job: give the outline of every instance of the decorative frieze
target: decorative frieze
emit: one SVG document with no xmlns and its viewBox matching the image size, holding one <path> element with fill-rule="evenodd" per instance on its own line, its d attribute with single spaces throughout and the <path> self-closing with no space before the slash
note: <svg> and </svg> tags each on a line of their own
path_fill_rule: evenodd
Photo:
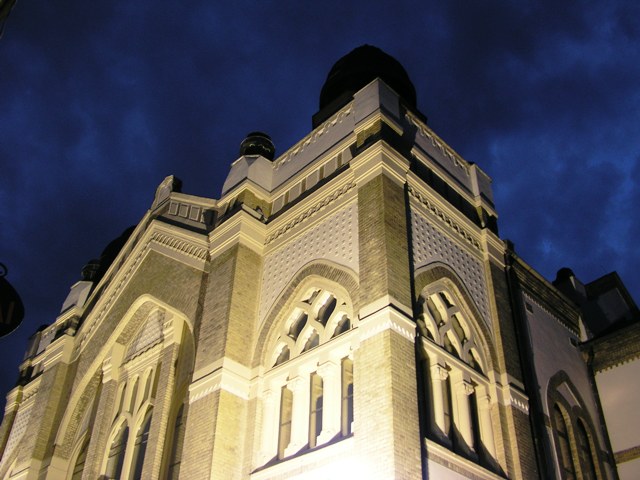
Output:
<svg viewBox="0 0 640 480">
<path fill-rule="evenodd" d="M 489 311 L 488 294 L 482 262 L 473 255 L 462 248 L 454 241 L 441 232 L 427 219 L 413 208 L 411 214 L 413 241 L 413 250 L 414 264 L 416 269 L 435 262 L 440 262 L 451 267 L 463 281 L 476 305 L 483 316 L 487 325 L 491 325 Z M 475 248 L 480 248 L 479 245 L 472 244 Z"/>
<path fill-rule="evenodd" d="M 350 182 L 323 199 L 288 222 L 266 238 L 265 245 L 269 244 L 297 225 L 303 222 L 309 218 L 314 214 L 334 201 L 355 187 L 355 183 Z"/>
<path fill-rule="evenodd" d="M 263 270 L 261 300 L 259 315 L 262 320 L 279 294 L 297 271 L 312 260 L 328 260 L 347 267 L 358 272 L 358 221 L 357 208 L 353 203 L 335 212 L 288 243 L 285 248 L 281 248 L 266 256 Z M 326 204 L 321 206 L 313 207 L 297 217 L 284 228 L 280 235 L 299 223 L 304 221 L 314 212 Z M 353 186 L 346 185 L 342 194 Z"/>
<path fill-rule="evenodd" d="M 411 186 L 408 186 L 408 190 L 410 194 L 424 205 L 431 214 L 438 218 L 452 230 L 458 236 L 478 250 L 483 250 L 478 240 L 442 210 L 433 202 L 418 192 Z"/>
<path fill-rule="evenodd" d="M 151 236 L 151 241 L 160 245 L 162 245 L 172 250 L 192 257 L 199 260 L 204 261 L 207 259 L 208 250 L 204 247 L 197 246 L 189 242 L 161 232 L 156 232 Z"/>
</svg>

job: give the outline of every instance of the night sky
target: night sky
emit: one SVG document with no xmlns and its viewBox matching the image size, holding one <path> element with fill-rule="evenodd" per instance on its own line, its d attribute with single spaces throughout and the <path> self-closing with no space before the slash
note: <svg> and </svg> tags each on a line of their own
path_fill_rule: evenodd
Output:
<svg viewBox="0 0 640 480">
<path fill-rule="evenodd" d="M 492 177 L 501 237 L 514 241 L 518 254 L 551 281 L 560 267 L 569 266 L 586 283 L 616 269 L 634 297 L 640 301 L 640 189 L 640 2 L 470 1 L 406 2 L 293 1 L 175 2 L 136 0 L 125 2 L 66 0 L 62 2 L 17 0 L 0 40 L 0 261 L 8 267 L 8 278 L 22 296 L 27 315 L 20 329 L 1 340 L 0 400 L 14 384 L 27 339 L 40 326 L 54 321 L 71 285 L 80 279 L 81 268 L 127 227 L 137 223 L 151 205 L 156 187 L 170 173 L 182 179 L 184 193 L 218 198 L 230 164 L 237 158 L 239 144 L 248 132 L 261 129 L 272 136 L 279 156 L 310 131 L 321 88 L 334 61 L 364 42 L 380 47 L 403 64 L 417 89 L 419 109 L 428 116 L 431 128 L 468 161 L 476 163 Z"/>
</svg>

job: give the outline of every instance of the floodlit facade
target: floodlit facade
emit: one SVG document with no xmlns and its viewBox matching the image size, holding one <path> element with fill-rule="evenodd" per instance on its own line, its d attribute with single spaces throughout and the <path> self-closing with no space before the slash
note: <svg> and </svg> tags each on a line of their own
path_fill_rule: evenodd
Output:
<svg viewBox="0 0 640 480">
<path fill-rule="evenodd" d="M 83 279 L 72 287 L 59 318 L 33 335 L 14 390 L 10 391 L 0 433 L 0 479 L 353 479 L 538 479 L 631 479 L 640 476 L 640 417 L 634 402 L 640 395 L 640 336 L 638 309 L 615 273 L 584 286 L 567 268 L 551 283 L 540 276 L 499 236 L 490 178 L 476 165 L 465 161 L 427 126 L 425 117 L 416 109 L 415 88 L 397 61 L 374 47 L 362 46 L 338 61 L 328 75 L 311 133 L 276 159 L 270 138 L 257 132 L 247 136 L 217 200 L 182 194 L 179 180 L 168 176 L 158 188 L 147 215 L 83 269 Z"/>
</svg>

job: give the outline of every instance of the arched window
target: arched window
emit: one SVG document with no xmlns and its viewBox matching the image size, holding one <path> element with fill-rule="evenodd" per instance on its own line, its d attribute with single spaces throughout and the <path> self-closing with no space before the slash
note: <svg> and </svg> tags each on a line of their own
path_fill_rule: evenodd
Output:
<svg viewBox="0 0 640 480">
<path fill-rule="evenodd" d="M 72 472 L 71 480 L 81 480 L 86 461 L 88 446 L 88 439 L 83 441 L 83 445 L 76 459 L 73 471 Z"/>
<path fill-rule="evenodd" d="M 105 472 L 105 478 L 111 480 L 119 480 L 123 469 L 124 459 L 129 432 L 129 429 L 125 422 L 120 427 L 118 434 L 115 436 L 113 441 L 109 450 L 107 464 Z"/>
<path fill-rule="evenodd" d="M 418 358 L 418 363 L 423 371 L 420 376 L 421 386 L 421 402 L 423 431 L 433 440 L 472 460 L 491 468 L 495 463 L 495 445 L 493 437 L 493 422 L 491 410 L 490 385 L 487 375 L 487 360 L 480 336 L 466 305 L 446 282 L 440 281 L 425 288 L 419 299 L 421 310 L 418 320 L 422 340 L 421 345 L 423 349 Z"/>
<path fill-rule="evenodd" d="M 582 419 L 578 419 L 576 427 L 576 438 L 582 473 L 583 480 L 597 480 L 596 468 L 593 453 L 590 444 L 588 433 Z"/>
<path fill-rule="evenodd" d="M 568 480 L 572 480 L 576 478 L 568 426 L 567 419 L 564 414 L 561 407 L 556 403 L 553 410 L 554 420 L 557 442 L 558 442 L 557 449 L 560 470 L 562 478 Z"/>
<path fill-rule="evenodd" d="M 320 279 L 314 284 L 309 283 L 300 286 L 296 296 L 289 303 L 289 310 L 284 312 L 276 328 L 265 362 L 269 368 L 264 377 L 261 447 L 258 461 L 263 465 L 275 459 L 285 459 L 302 451 L 327 445 L 334 440 L 351 435 L 354 415 L 353 403 L 353 363 L 350 358 L 354 337 L 350 337 L 354 325 L 352 305 L 347 292 L 341 287 Z"/>
<path fill-rule="evenodd" d="M 348 358 L 344 358 L 342 361 L 342 373 L 341 377 L 342 381 L 341 388 L 342 392 L 341 396 L 342 400 L 341 405 L 341 434 L 344 436 L 350 435 L 352 431 L 353 415 L 353 362 Z"/>
<path fill-rule="evenodd" d="M 142 478 L 142 472 L 144 464 L 144 460 L 147 447 L 152 415 L 152 409 L 149 409 L 145 416 L 144 420 L 137 432 L 135 440 L 131 471 L 132 471 L 132 480 L 138 480 Z"/>
<path fill-rule="evenodd" d="M 321 376 L 316 373 L 311 375 L 310 406 L 310 412 L 309 419 L 310 423 L 309 428 L 309 446 L 312 448 L 316 446 L 318 437 L 319 437 L 322 431 L 323 413 L 323 403 L 324 399 L 323 394 L 323 380 Z"/>
<path fill-rule="evenodd" d="M 278 458 L 284 458 L 285 454 L 285 451 L 291 440 L 291 428 L 292 416 L 293 396 L 291 391 L 286 386 L 282 388 L 281 397 L 278 443 Z"/>
</svg>

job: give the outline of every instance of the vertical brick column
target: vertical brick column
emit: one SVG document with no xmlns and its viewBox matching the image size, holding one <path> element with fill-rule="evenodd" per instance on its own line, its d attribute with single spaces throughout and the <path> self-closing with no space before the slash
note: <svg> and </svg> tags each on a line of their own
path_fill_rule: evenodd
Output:
<svg viewBox="0 0 640 480">
<path fill-rule="evenodd" d="M 113 420 L 113 410 L 117 392 L 118 382 L 112 378 L 108 377 L 103 377 L 103 383 L 96 414 L 96 419 L 92 433 L 89 442 L 86 461 L 82 479 L 85 480 L 94 480 L 98 478 L 102 472 L 100 470 L 105 453 L 108 447 L 107 442 Z"/>
<path fill-rule="evenodd" d="M 520 356 L 520 346 L 516 335 L 515 318 L 516 313 L 511 308 L 511 293 L 507 281 L 507 275 L 504 268 L 490 260 L 488 264 L 489 278 L 495 297 L 496 323 L 494 321 L 496 350 L 499 370 L 504 372 L 503 378 L 509 378 L 509 387 L 517 392 L 522 392 L 524 379 Z M 535 479 L 539 477 L 529 413 L 521 410 L 513 405 L 507 405 L 500 408 L 502 431 L 502 443 L 505 457 L 507 474 L 512 478 Z"/>
<path fill-rule="evenodd" d="M 354 355 L 354 438 L 356 442 L 355 450 L 358 454 L 360 466 L 368 479 L 421 479 L 420 435 L 419 431 L 415 361 L 413 345 L 407 338 L 393 330 L 389 329 L 363 341 Z"/>
<path fill-rule="evenodd" d="M 360 268 L 360 282 L 361 302 L 363 306 L 387 296 L 392 297 L 410 310 L 412 305 L 410 276 L 408 235 L 405 198 L 403 187 L 384 175 L 379 175 L 358 189 L 358 201 Z"/>
<path fill-rule="evenodd" d="M 156 479 L 160 477 L 163 458 L 171 452 L 171 446 L 165 445 L 168 422 L 175 390 L 175 366 L 179 349 L 179 344 L 172 343 L 164 348 L 160 358 L 160 368 L 158 382 L 147 447 L 142 475 L 144 479 Z"/>
<path fill-rule="evenodd" d="M 247 368 L 252 357 L 252 337 L 255 327 L 262 263 L 261 256 L 241 242 L 219 253 L 212 259 L 202 298 L 202 314 L 196 327 L 196 344 L 194 380 L 190 388 L 190 404 L 188 413 L 180 476 L 186 478 L 238 478 L 248 473 L 249 462 L 246 438 L 256 425 L 247 425 L 248 397 L 248 379 L 246 386 L 246 396 L 234 389 L 243 389 L 241 385 L 230 386 L 225 379 L 230 378 L 237 379 L 237 372 L 229 370 L 228 364 L 235 363 Z M 252 218 L 241 221 L 258 222 Z M 198 385 L 208 385 L 201 389 Z"/>
<path fill-rule="evenodd" d="M 50 345 L 47 352 L 51 356 L 45 359 L 45 367 L 29 418 L 29 424 L 18 447 L 17 454 L 18 464 L 29 465 L 29 478 L 37 478 L 44 461 L 53 455 L 54 442 L 58 426 L 66 407 L 75 371 L 75 365 L 67 363 L 69 355 L 62 353 L 59 357 L 59 353 L 64 351 L 68 352 L 72 338 L 63 336 Z"/>
<path fill-rule="evenodd" d="M 358 200 L 361 310 L 360 319 L 361 342 L 354 355 L 354 434 L 360 465 L 368 478 L 383 479 L 395 478 L 418 479 L 422 477 L 414 336 L 415 325 L 411 317 L 412 305 L 411 276 L 409 262 L 409 244 L 404 186 L 383 172 L 358 188 Z M 376 162 L 392 162 L 382 154 Z"/>
<path fill-rule="evenodd" d="M 7 402 L 2 422 L 0 426 L 0 458 L 3 458 L 4 450 L 12 428 L 22 397 L 22 387 L 17 387 L 7 395 Z"/>
<path fill-rule="evenodd" d="M 225 478 L 212 475 L 212 459 L 220 391 L 219 390 L 190 403 L 188 411 L 180 472 L 180 477 L 189 479 Z"/>
</svg>

